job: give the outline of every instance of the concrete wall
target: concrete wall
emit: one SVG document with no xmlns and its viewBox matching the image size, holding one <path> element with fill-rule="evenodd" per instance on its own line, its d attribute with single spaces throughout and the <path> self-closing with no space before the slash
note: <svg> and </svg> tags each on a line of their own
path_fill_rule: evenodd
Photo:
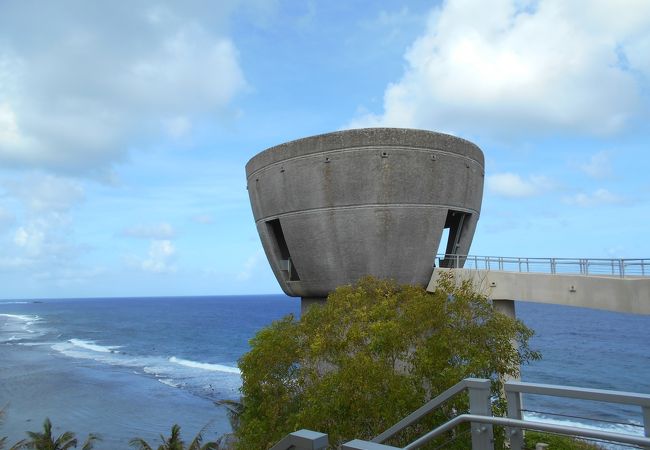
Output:
<svg viewBox="0 0 650 450">
<path fill-rule="evenodd" d="M 624 278 L 599 276 L 544 274 L 461 269 L 452 269 L 460 279 L 469 279 L 491 299 L 526 301 L 592 308 L 620 312 L 643 314 L 650 314 L 650 278 Z M 432 291 L 435 287 L 438 274 L 448 269 L 436 269 L 427 289 Z"/>
<path fill-rule="evenodd" d="M 291 296 L 323 298 L 339 285 L 351 283 L 368 274 L 405 283 L 426 285 L 431 277 L 433 260 L 444 228 L 451 210 L 465 217 L 455 253 L 467 255 L 480 213 L 484 176 L 484 161 L 482 151 L 470 142 L 448 135 L 420 130 L 375 128 L 343 131 L 305 138 L 267 149 L 250 160 L 246 167 L 247 186 L 258 231 L 267 257 L 284 292 Z"/>
</svg>

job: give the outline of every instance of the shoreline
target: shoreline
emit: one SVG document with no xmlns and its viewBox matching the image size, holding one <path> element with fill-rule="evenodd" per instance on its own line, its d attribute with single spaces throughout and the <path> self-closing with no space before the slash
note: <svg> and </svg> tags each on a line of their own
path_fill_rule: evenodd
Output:
<svg viewBox="0 0 650 450">
<path fill-rule="evenodd" d="M 225 408 L 215 405 L 212 400 L 200 397 L 185 390 L 168 386 L 153 377 L 142 376 L 129 368 L 109 365 L 87 360 L 79 360 L 60 355 L 50 350 L 48 345 L 23 346 L 2 344 L 0 348 L 0 407 L 5 406 L 5 416 L 0 431 L 0 436 L 7 436 L 7 444 L 11 445 L 26 437 L 25 431 L 40 431 L 46 416 L 53 422 L 53 432 L 73 431 L 81 442 L 88 433 L 98 433 L 103 439 L 94 447 L 98 450 L 113 450 L 117 448 L 128 448 L 128 440 L 140 436 L 152 444 L 158 442 L 160 434 L 168 435 L 173 424 L 177 423 L 181 426 L 183 438 L 190 440 L 207 424 L 211 423 L 204 435 L 205 439 L 212 439 L 231 431 Z"/>
</svg>

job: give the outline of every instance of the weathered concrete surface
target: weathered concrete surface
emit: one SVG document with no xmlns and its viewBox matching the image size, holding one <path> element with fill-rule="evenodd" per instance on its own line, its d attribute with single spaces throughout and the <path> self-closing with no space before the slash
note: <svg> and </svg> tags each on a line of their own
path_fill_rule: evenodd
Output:
<svg viewBox="0 0 650 450">
<path fill-rule="evenodd" d="M 431 291 L 435 288 L 438 274 L 447 270 L 453 270 L 459 279 L 469 279 L 491 299 L 524 301 L 592 308 L 620 312 L 643 314 L 650 314 L 650 278 L 626 278 L 585 275 L 569 275 L 496 271 L 465 269 L 448 269 L 440 268 L 435 270 L 427 289 Z"/>
<path fill-rule="evenodd" d="M 431 277 L 433 261 L 444 227 L 458 231 L 458 238 L 449 243 L 446 253 L 467 254 L 480 213 L 484 176 L 484 161 L 482 151 L 470 142 L 448 135 L 420 130 L 382 128 L 343 131 L 305 138 L 270 148 L 253 157 L 246 166 L 247 186 L 258 231 L 267 257 L 284 292 L 291 296 L 322 298 L 338 286 L 355 282 L 364 275 L 395 279 L 400 283 L 426 285 Z"/>
</svg>

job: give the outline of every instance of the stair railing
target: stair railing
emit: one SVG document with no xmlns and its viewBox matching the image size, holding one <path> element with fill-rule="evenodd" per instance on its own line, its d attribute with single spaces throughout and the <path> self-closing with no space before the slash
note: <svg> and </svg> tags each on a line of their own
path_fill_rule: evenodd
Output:
<svg viewBox="0 0 650 450">
<path fill-rule="evenodd" d="M 492 417 L 490 389 L 490 380 L 482 379 L 468 378 L 451 387 L 370 441 L 356 439 L 343 444 L 340 450 L 416 450 L 437 437 L 463 423 L 471 423 L 472 450 L 494 450 L 493 426 L 505 427 L 511 450 L 524 450 L 523 430 L 534 430 L 576 437 L 609 441 L 638 446 L 650 450 L 650 395 L 635 393 L 512 381 L 504 383 L 504 389 L 508 406 L 508 417 Z M 522 414 L 522 394 L 539 395 L 633 405 L 640 407 L 643 419 L 643 436 L 535 421 L 527 419 Z M 470 409 L 469 414 L 460 414 L 401 448 L 383 443 L 466 389 L 469 395 Z M 287 436 L 270 450 L 324 450 L 328 444 L 327 435 L 307 430 L 301 430 Z"/>
</svg>

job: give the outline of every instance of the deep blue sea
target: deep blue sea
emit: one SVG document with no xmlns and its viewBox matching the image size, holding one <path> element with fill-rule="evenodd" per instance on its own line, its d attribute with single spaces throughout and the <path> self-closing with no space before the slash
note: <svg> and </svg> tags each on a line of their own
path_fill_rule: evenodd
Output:
<svg viewBox="0 0 650 450">
<path fill-rule="evenodd" d="M 128 449 L 128 439 L 142 437 L 155 444 L 160 433 L 168 434 L 172 424 L 179 423 L 187 440 L 207 424 L 206 437 L 212 438 L 230 430 L 225 409 L 213 402 L 223 399 L 238 399 L 240 382 L 237 359 L 248 350 L 248 341 L 260 328 L 290 313 L 299 316 L 299 300 L 280 295 L 264 296 L 234 296 L 157 298 L 59 299 L 20 301 L 0 300 L 0 407 L 5 406 L 6 417 L 0 428 L 0 436 L 8 436 L 10 444 L 24 437 L 25 430 L 39 430 L 45 417 L 50 417 L 57 432 L 72 430 L 83 439 L 88 432 L 98 432 L 103 438 L 97 449 Z M 543 359 L 523 368 L 523 380 L 546 383 L 650 393 L 650 317 L 552 305 L 517 303 L 517 315 L 537 332 L 531 345 L 542 352 Z M 567 402 L 541 397 L 528 397 L 524 404 L 528 415 L 562 423 L 589 423 L 593 426 L 642 433 L 640 411 L 629 407 Z"/>
</svg>

